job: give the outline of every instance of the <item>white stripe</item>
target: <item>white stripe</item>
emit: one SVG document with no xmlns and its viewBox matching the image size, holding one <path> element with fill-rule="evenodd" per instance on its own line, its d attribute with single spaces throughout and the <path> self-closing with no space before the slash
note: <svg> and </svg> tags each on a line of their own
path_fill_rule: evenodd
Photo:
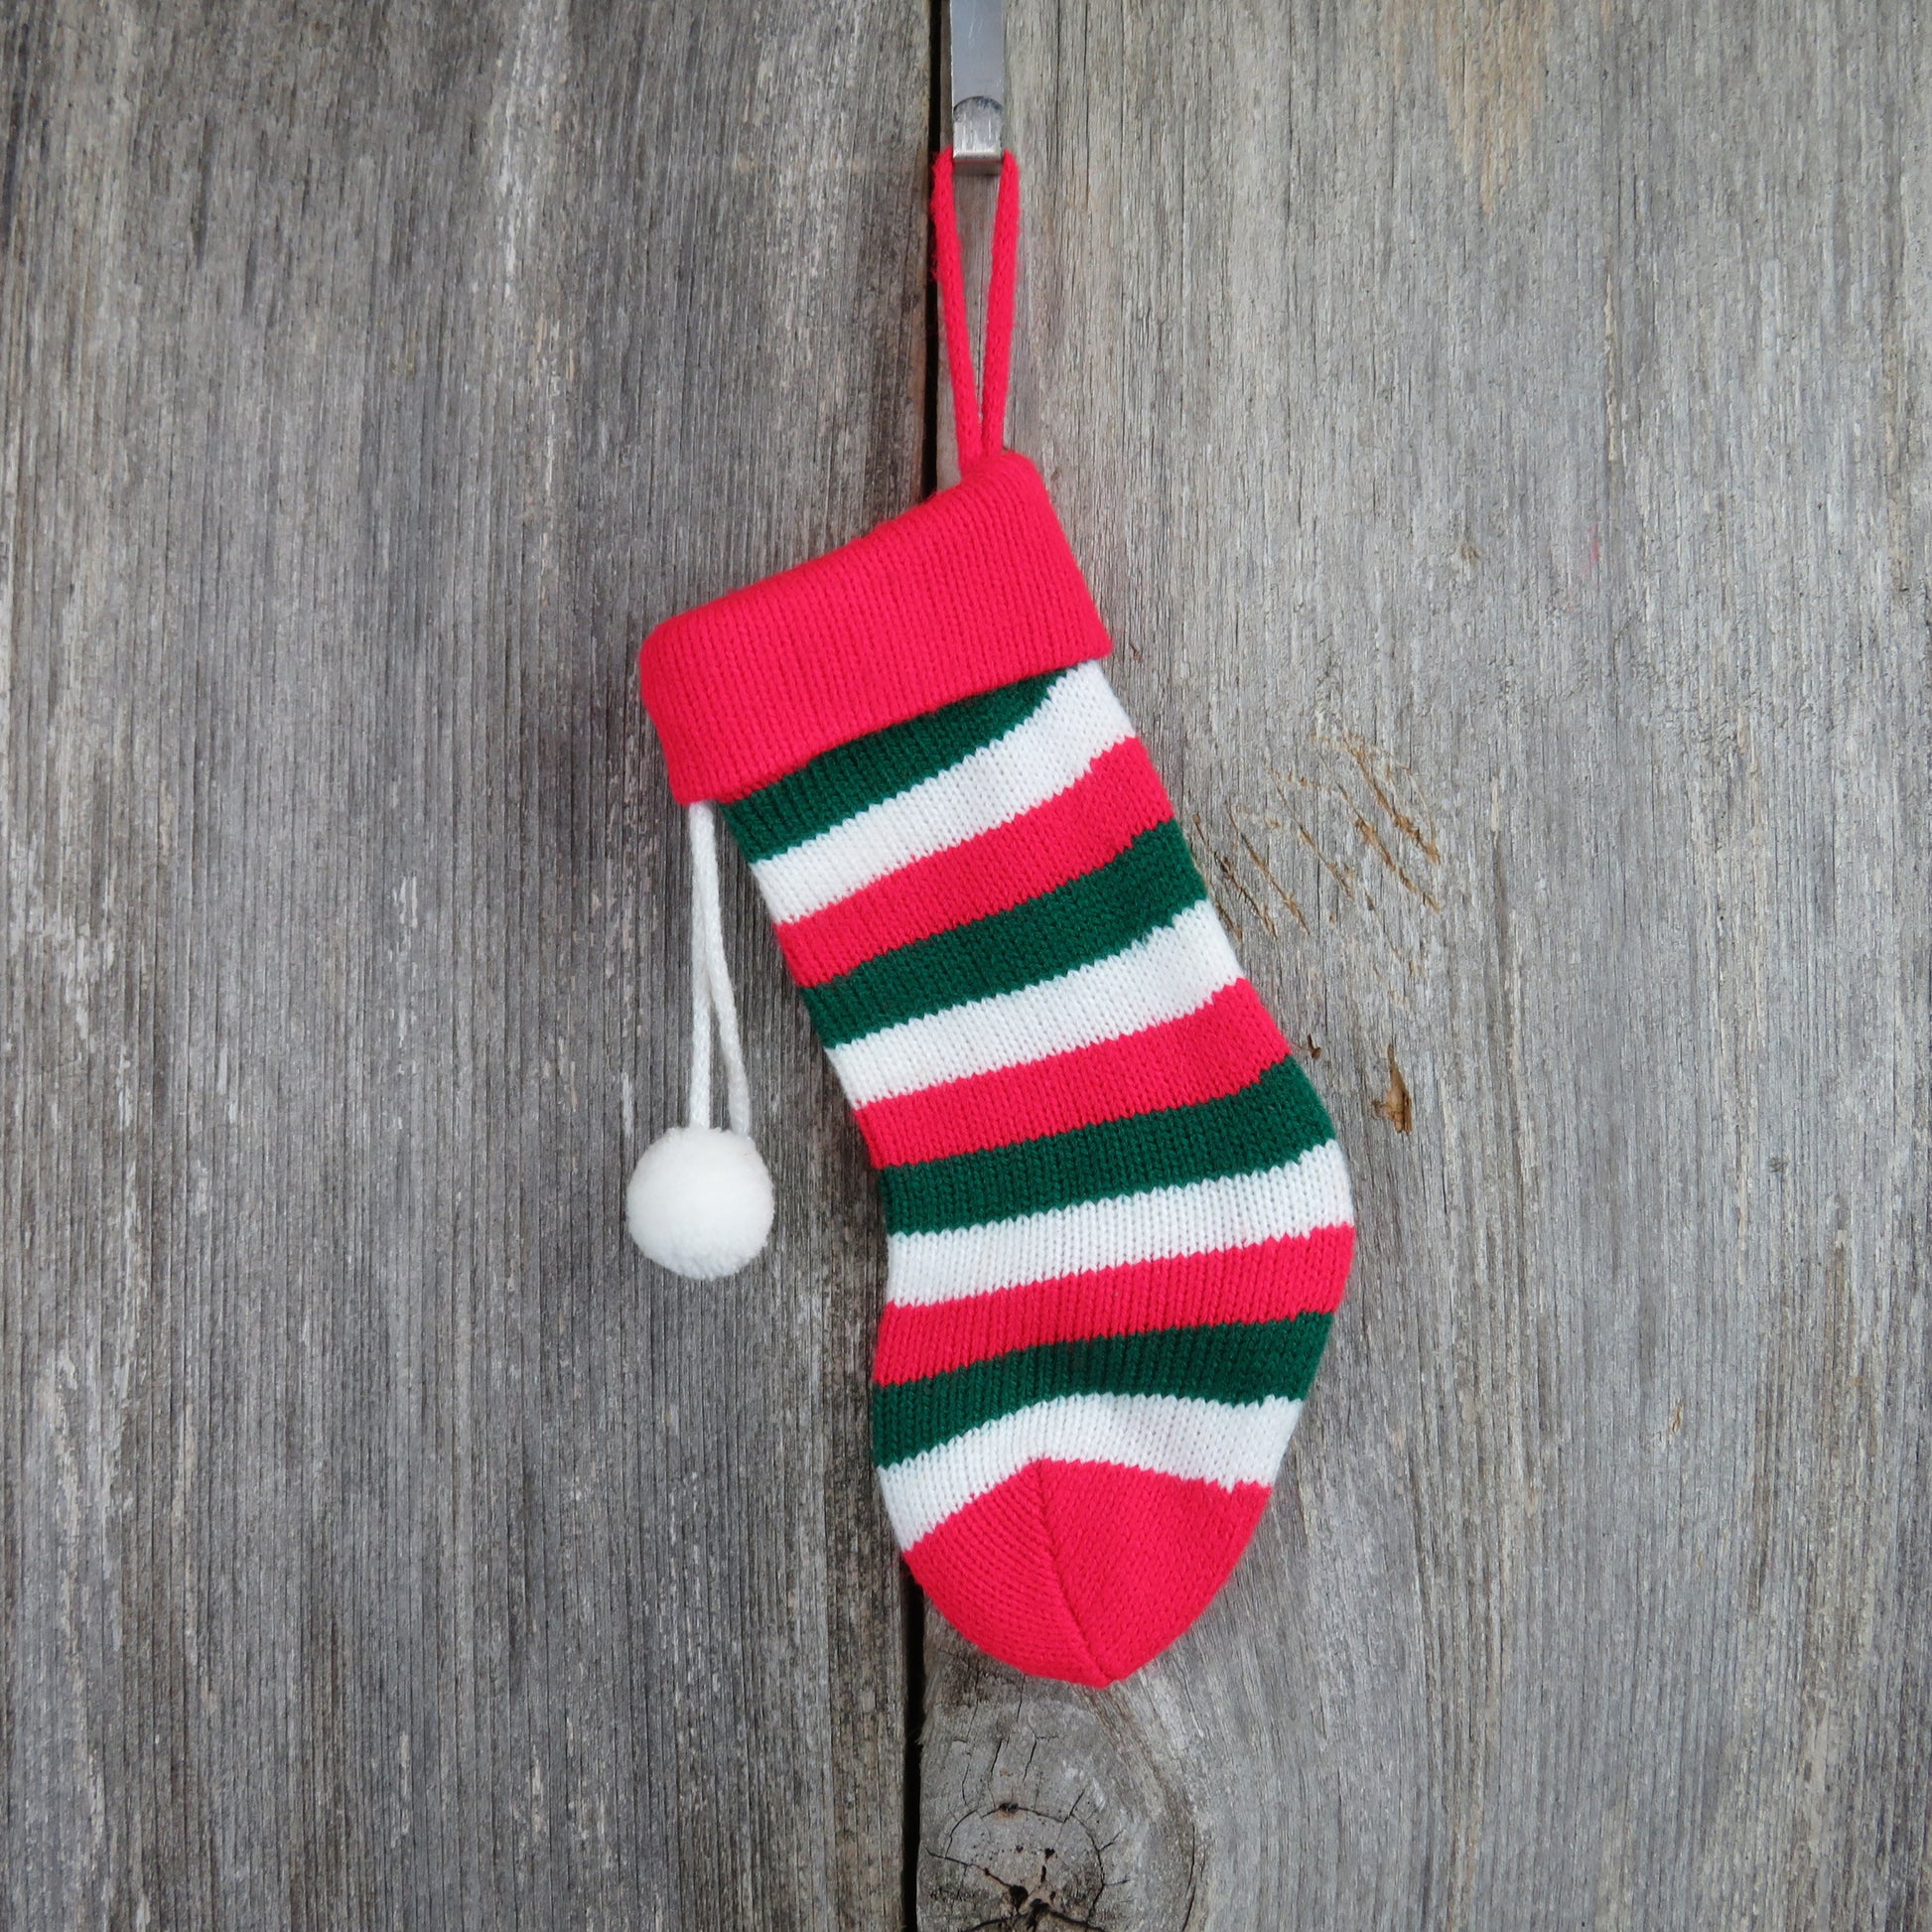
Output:
<svg viewBox="0 0 1932 1932">
<path fill-rule="evenodd" d="M 1190 1398 L 1099 1394 L 1061 1397 L 992 1421 L 880 1472 L 884 1497 L 899 1545 L 906 1550 L 960 1509 L 1036 1460 L 1109 1463 L 1232 1488 L 1238 1482 L 1272 1484 L 1304 1404 L 1278 1396 L 1240 1406 Z"/>
<path fill-rule="evenodd" d="M 828 1050 L 853 1107 L 957 1079 L 1022 1064 L 1122 1036 L 1190 1015 L 1243 975 L 1213 906 L 1203 898 L 1117 952 L 1013 992 L 993 995 L 894 1025 Z"/>
<path fill-rule="evenodd" d="M 899 1306 L 924 1306 L 960 1300 L 1020 1285 L 1147 1261 L 1247 1247 L 1272 1239 L 1304 1236 L 1319 1228 L 1353 1225 L 1347 1170 L 1338 1144 L 1331 1140 L 1283 1165 L 1256 1173 L 1153 1189 L 953 1230 L 889 1236 L 888 1303 Z"/>
<path fill-rule="evenodd" d="M 1097 663 L 1086 663 L 1059 677 L 1036 708 L 1013 728 L 943 770 L 841 821 L 801 844 L 755 864 L 754 871 L 774 922 L 783 924 L 824 908 L 907 864 L 968 841 L 1039 805 L 1076 782 L 1101 754 L 1135 735 Z"/>
</svg>

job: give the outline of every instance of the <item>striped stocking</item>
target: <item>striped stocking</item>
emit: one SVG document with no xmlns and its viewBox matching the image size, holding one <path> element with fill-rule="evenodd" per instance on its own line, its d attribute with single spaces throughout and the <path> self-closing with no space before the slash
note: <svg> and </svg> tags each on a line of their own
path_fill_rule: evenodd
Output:
<svg viewBox="0 0 1932 1932">
<path fill-rule="evenodd" d="M 999 447 L 994 365 L 1005 340 L 997 253 L 986 422 L 961 409 L 963 483 L 844 550 L 660 626 L 644 646 L 644 688 L 680 797 L 720 799 L 881 1174 L 890 1270 L 873 1379 L 874 1451 L 896 1535 L 935 1605 L 973 1642 L 1027 1671 L 1100 1685 L 1138 1668 L 1191 1623 L 1233 1567 L 1259 1518 L 1342 1295 L 1353 1240 L 1347 1175 L 1326 1115 L 1234 957 L 1154 768 L 1095 660 L 1108 643 L 1035 471 Z M 945 157 L 936 197 L 949 341 L 964 342 Z M 999 210 L 1009 293 L 1015 188 L 1010 160 Z"/>
</svg>

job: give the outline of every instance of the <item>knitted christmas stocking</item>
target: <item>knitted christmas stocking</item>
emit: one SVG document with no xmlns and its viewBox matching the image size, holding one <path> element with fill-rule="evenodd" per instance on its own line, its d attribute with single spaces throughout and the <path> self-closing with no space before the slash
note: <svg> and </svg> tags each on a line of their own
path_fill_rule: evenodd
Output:
<svg viewBox="0 0 1932 1932">
<path fill-rule="evenodd" d="M 889 1284 L 873 1378 L 874 1451 L 896 1535 L 933 1603 L 973 1642 L 1024 1670 L 1098 1686 L 1139 1668 L 1194 1620 L 1233 1567 L 1259 1518 L 1341 1298 L 1353 1240 L 1348 1177 L 1327 1117 L 1233 955 L 1155 770 L 1097 664 L 1110 644 L 1035 470 L 1001 447 L 1018 188 L 1010 157 L 999 196 L 983 417 L 975 407 L 947 155 L 934 175 L 938 267 L 961 444 L 961 483 L 843 549 L 662 624 L 643 645 L 642 688 L 680 801 L 715 800 L 745 853 L 880 1174 L 889 1239 Z"/>
</svg>

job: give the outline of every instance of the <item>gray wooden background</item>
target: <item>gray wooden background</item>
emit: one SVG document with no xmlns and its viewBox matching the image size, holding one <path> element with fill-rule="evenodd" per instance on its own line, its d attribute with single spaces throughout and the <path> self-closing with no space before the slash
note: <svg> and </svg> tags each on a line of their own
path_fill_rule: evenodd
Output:
<svg viewBox="0 0 1932 1932">
<path fill-rule="evenodd" d="M 1932 1305 L 1926 1278 L 1932 1090 L 1932 20 L 1901 0 L 1391 0 L 1012 1 L 1012 128 L 1028 187 L 1016 439 L 1041 462 L 1120 646 L 1115 663 L 1257 981 L 1304 1046 L 1353 1159 L 1363 1239 L 1351 1297 L 1269 1517 L 1224 1596 L 1167 1658 L 1102 1696 L 1025 1680 L 974 1655 L 908 1599 L 868 1472 L 865 1388 L 882 1239 L 858 1145 L 737 863 L 726 904 L 782 1214 L 768 1261 L 722 1287 L 676 1284 L 627 1250 L 619 1205 L 628 1163 L 681 1101 L 685 871 L 630 658 L 648 622 L 910 504 L 933 470 L 923 202 L 936 22 L 913 4 L 12 0 L 0 29 L 0 1917 L 9 1927 L 1457 1927 L 1932 1925 Z"/>
</svg>

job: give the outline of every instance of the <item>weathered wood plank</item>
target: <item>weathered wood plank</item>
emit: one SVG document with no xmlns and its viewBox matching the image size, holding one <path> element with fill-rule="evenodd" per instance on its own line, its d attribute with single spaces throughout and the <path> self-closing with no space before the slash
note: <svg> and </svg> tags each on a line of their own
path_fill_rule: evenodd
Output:
<svg viewBox="0 0 1932 1932">
<path fill-rule="evenodd" d="M 1927 1500 L 1928 804 L 1932 613 L 1932 55 L 1921 10 L 1513 1 L 1164 10 L 1016 0 L 1010 32 L 1012 135 L 1030 170 L 1017 440 L 1040 458 L 1120 645 L 1115 672 L 1173 785 L 1256 979 L 1308 1044 L 1355 1167 L 1363 1239 L 1354 1290 L 1269 1518 L 1225 1596 L 1166 1660 L 1103 1696 L 1023 1682 L 929 1624 L 919 1898 L 929 1928 L 1075 1922 L 1107 1927 L 1904 1925 L 1932 1923 L 1932 1507 Z"/>
<path fill-rule="evenodd" d="M 865 1386 L 881 1246 L 854 1138 L 742 879 L 727 884 L 782 1214 L 769 1263 L 724 1288 L 679 1289 L 627 1251 L 619 1204 L 628 1162 L 682 1102 L 684 875 L 678 829 L 631 684 L 633 645 L 650 620 L 837 540 L 910 501 L 918 487 L 927 25 L 897 4 L 813 10 L 478 0 L 459 6 L 135 5 L 12 8 L 4 34 L 0 801 L 6 832 L 0 1336 L 0 1917 L 14 1925 L 880 1926 L 898 1922 L 904 1683 L 897 1580 L 866 1458 Z"/>
</svg>

